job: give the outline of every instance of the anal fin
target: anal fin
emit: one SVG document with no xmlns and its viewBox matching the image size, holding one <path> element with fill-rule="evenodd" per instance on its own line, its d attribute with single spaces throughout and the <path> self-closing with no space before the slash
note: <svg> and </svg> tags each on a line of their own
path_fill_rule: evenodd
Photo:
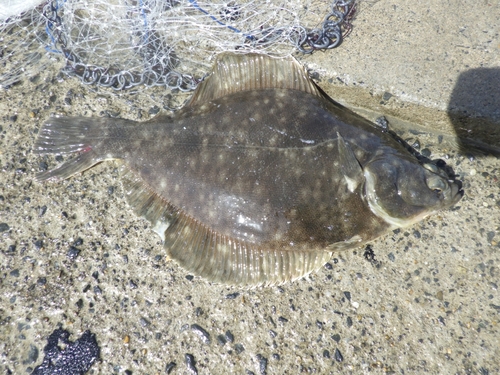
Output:
<svg viewBox="0 0 500 375">
<path fill-rule="evenodd" d="M 184 269 L 209 281 L 226 284 L 246 286 L 275 285 L 300 278 L 320 268 L 331 258 L 332 252 L 324 249 L 267 249 L 258 245 L 235 239 L 212 230 L 209 226 L 202 223 L 186 214 L 158 195 L 133 172 L 127 171 L 123 177 L 124 189 L 128 202 L 137 214 L 144 217 L 152 224 L 153 228 L 164 240 L 164 246 L 170 258 L 174 260 Z"/>
</svg>

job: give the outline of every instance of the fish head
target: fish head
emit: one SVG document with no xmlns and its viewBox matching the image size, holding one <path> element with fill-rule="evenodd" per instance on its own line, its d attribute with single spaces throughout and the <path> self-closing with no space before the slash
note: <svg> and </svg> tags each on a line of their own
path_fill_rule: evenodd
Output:
<svg viewBox="0 0 500 375">
<path fill-rule="evenodd" d="M 463 195 L 461 187 L 461 182 L 448 175 L 445 170 L 430 162 L 422 163 L 414 159 L 393 154 L 373 161 L 364 167 L 365 185 L 365 197 L 371 210 L 377 215 L 395 227 L 404 227 L 412 224 L 442 209 L 450 207 L 459 201 Z"/>
</svg>

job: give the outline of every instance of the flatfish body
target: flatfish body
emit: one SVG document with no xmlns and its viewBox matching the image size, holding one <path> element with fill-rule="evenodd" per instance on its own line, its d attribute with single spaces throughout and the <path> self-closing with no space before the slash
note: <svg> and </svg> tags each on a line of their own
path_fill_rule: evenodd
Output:
<svg viewBox="0 0 500 375">
<path fill-rule="evenodd" d="M 52 118 L 44 124 L 34 149 L 39 154 L 80 153 L 58 168 L 38 175 L 38 180 L 66 178 L 104 160 L 118 159 L 123 161 L 123 181 L 128 201 L 135 212 L 150 221 L 154 230 L 161 236 L 168 255 L 190 272 L 216 282 L 245 285 L 275 284 L 298 278 L 322 266 L 335 251 L 358 247 L 392 229 L 409 225 L 458 201 L 463 194 L 460 185 L 433 164 L 421 162 L 388 133 L 326 97 L 307 76 L 303 69 L 292 59 L 279 60 L 256 54 L 243 55 L 223 54 L 217 59 L 212 74 L 199 86 L 189 104 L 172 116 L 160 115 L 145 123 L 105 118 Z"/>
</svg>

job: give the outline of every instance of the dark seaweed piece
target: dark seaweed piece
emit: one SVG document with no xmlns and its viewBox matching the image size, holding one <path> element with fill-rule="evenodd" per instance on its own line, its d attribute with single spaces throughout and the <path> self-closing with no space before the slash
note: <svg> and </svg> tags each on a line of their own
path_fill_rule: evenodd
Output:
<svg viewBox="0 0 500 375">
<path fill-rule="evenodd" d="M 79 339 L 73 342 L 68 339 L 71 334 L 67 331 L 60 328 L 54 331 L 48 338 L 48 342 L 44 349 L 45 356 L 41 365 L 36 367 L 30 375 L 49 375 L 53 374 L 64 375 L 82 375 L 86 373 L 92 365 L 100 356 L 100 348 L 97 343 L 95 336 L 89 330 L 85 331 Z M 65 348 L 61 349 L 58 345 L 60 342 Z"/>
</svg>

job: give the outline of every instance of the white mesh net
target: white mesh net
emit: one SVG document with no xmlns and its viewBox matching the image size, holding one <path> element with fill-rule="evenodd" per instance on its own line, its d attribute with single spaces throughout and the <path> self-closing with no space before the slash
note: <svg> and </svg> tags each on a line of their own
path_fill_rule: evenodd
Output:
<svg viewBox="0 0 500 375">
<path fill-rule="evenodd" d="M 201 76 L 208 71 L 213 56 L 224 51 L 257 51 L 277 56 L 288 55 L 295 51 L 309 53 L 317 49 L 335 48 L 350 29 L 350 21 L 355 9 L 353 0 L 318 1 L 314 0 L 216 0 L 212 1 L 182 0 L 97 0 L 92 2 L 73 0 L 58 0 L 43 4 L 20 17 L 6 19 L 0 27 L 0 33 L 11 32 L 10 47 L 4 47 L 1 62 L 6 68 L 0 78 L 0 84 L 6 87 L 26 72 L 27 67 L 39 61 L 28 53 L 40 54 L 44 51 L 60 54 L 67 61 L 65 72 L 79 76 L 85 83 L 124 89 L 139 85 L 162 85 L 183 90 L 193 89 Z"/>
</svg>

